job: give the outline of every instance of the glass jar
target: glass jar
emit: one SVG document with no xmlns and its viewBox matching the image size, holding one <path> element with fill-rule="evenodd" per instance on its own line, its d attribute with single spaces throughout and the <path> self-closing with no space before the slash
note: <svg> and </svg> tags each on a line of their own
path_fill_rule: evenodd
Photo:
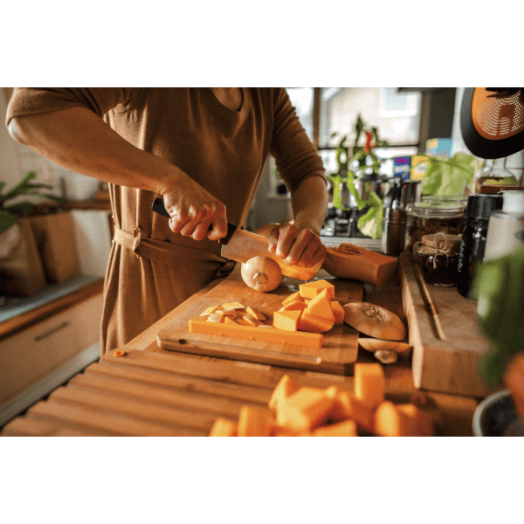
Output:
<svg viewBox="0 0 524 524">
<path fill-rule="evenodd" d="M 414 246 L 417 242 L 421 242 L 423 236 L 439 232 L 452 235 L 461 235 L 464 227 L 464 212 L 467 201 L 467 197 L 432 197 L 428 198 L 424 198 L 422 202 L 409 204 L 406 209 L 407 210 L 405 252 L 412 252 Z"/>
<path fill-rule="evenodd" d="M 415 243 L 413 247 L 413 258 L 421 267 L 423 277 L 425 282 L 434 286 L 449 287 L 455 286 L 457 278 L 457 268 L 459 256 L 458 252 L 460 240 L 460 236 L 439 232 L 435 234 L 425 235 L 420 242 Z"/>
<path fill-rule="evenodd" d="M 482 193 L 481 186 L 517 186 L 518 182 L 514 174 L 506 168 L 506 158 L 503 159 L 487 160 L 485 166 L 475 174 L 475 180 L 474 184 L 475 188 L 475 193 Z"/>
</svg>

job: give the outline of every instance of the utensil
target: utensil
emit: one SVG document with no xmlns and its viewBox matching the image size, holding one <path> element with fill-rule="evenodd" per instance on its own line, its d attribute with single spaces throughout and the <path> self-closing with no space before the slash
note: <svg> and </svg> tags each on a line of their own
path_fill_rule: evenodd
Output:
<svg viewBox="0 0 524 524">
<path fill-rule="evenodd" d="M 228 223 L 228 230 L 226 236 L 220 239 L 221 249 L 221 256 L 233 260 L 243 263 L 256 256 L 266 256 L 276 261 L 280 267 L 282 274 L 294 278 L 306 281 L 311 279 L 316 275 L 322 264 L 322 260 L 310 268 L 301 267 L 286 264 L 283 259 L 275 254 L 268 251 L 269 240 L 264 237 L 248 231 L 243 230 L 232 224 Z M 165 207 L 162 199 L 158 198 L 153 201 L 152 210 L 170 219 L 170 216 Z"/>
</svg>

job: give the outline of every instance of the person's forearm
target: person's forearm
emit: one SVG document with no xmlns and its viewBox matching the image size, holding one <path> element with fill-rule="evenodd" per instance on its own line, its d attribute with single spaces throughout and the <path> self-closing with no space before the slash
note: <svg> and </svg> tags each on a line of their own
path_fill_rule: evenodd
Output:
<svg viewBox="0 0 524 524">
<path fill-rule="evenodd" d="M 315 176 L 306 179 L 291 195 L 291 199 L 294 216 L 294 224 L 298 227 L 304 227 L 312 230 L 315 234 L 320 235 L 320 231 L 327 215 L 328 203 L 328 195 L 325 182 L 321 177 Z"/>
<path fill-rule="evenodd" d="M 148 190 L 162 194 L 167 185 L 175 183 L 178 177 L 183 178 L 184 173 L 164 159 L 139 149 L 125 140 L 107 125 L 95 114 L 87 108 L 76 107 L 54 112 L 14 118 L 9 125 L 9 132 L 14 139 L 59 165 L 76 172 L 107 182 L 119 185 Z"/>
</svg>

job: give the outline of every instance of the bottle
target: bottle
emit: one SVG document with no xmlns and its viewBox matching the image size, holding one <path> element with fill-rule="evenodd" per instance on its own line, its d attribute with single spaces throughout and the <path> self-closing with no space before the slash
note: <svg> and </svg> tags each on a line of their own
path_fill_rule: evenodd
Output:
<svg viewBox="0 0 524 524">
<path fill-rule="evenodd" d="M 502 194 L 479 194 L 470 195 L 468 199 L 465 215 L 465 223 L 459 249 L 459 255 L 457 269 L 457 279 L 456 284 L 458 292 L 464 297 L 469 298 L 475 266 L 484 260 L 485 249 L 490 215 L 492 211 L 500 210 L 503 205 L 503 199 Z"/>
<path fill-rule="evenodd" d="M 381 244 L 381 249 L 383 253 L 389 256 L 397 256 L 404 251 L 405 239 L 406 217 L 406 206 L 420 200 L 420 180 L 404 180 L 399 176 L 393 178 L 391 188 L 384 199 Z"/>
<path fill-rule="evenodd" d="M 502 165 L 499 158 L 488 162 L 487 160 L 485 166 L 475 175 L 475 193 L 482 193 L 481 187 L 485 185 L 488 186 L 517 186 L 517 179 L 513 173 L 506 168 L 506 158 L 504 158 Z"/>
</svg>

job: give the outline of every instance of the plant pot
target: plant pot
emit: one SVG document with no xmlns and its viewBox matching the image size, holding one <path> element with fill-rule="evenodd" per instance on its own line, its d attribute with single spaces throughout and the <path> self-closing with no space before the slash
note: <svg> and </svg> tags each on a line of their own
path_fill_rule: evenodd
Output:
<svg viewBox="0 0 524 524">
<path fill-rule="evenodd" d="M 12 227 L 0 234 L 0 293 L 4 295 L 21 296 L 31 296 L 45 288 L 47 283 L 31 225 L 30 220 L 26 218 L 20 218 Z"/>
</svg>

